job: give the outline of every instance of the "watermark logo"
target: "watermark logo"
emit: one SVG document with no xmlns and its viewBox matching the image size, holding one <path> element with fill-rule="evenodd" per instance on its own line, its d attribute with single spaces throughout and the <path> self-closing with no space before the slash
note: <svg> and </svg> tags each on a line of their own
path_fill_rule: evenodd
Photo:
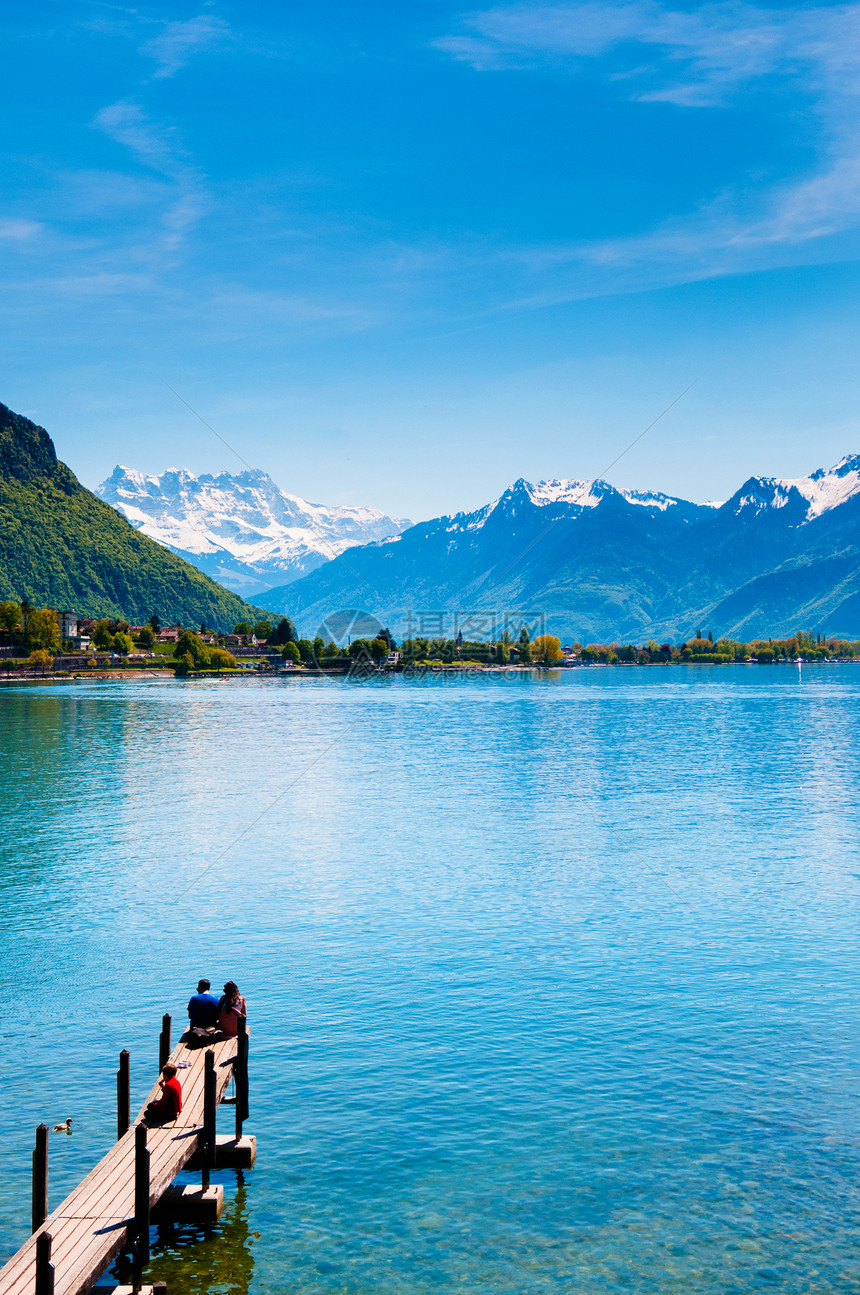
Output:
<svg viewBox="0 0 860 1295">
<path fill-rule="evenodd" d="M 407 610 L 401 613 L 398 623 L 402 640 L 421 638 L 435 640 L 461 638 L 467 642 L 494 643 L 500 641 L 516 642 L 524 629 L 530 640 L 545 633 L 545 614 L 531 609 L 507 609 L 491 610 L 445 609 Z"/>
<path fill-rule="evenodd" d="M 351 607 L 337 610 L 327 615 L 317 628 L 316 638 L 324 644 L 319 664 L 356 676 L 378 675 L 381 670 L 397 670 L 409 675 L 434 668 L 448 672 L 478 673 L 487 667 L 530 663 L 529 645 L 545 633 L 545 614 L 533 609 L 511 608 L 492 610 L 410 608 L 394 614 L 391 623 L 393 632 L 373 613 L 361 608 Z"/>
<path fill-rule="evenodd" d="M 333 642 L 339 647 L 346 646 L 355 639 L 366 639 L 370 641 L 377 639 L 384 630 L 382 623 L 373 615 L 361 609 L 350 608 L 336 611 L 328 615 L 316 630 L 315 636 L 323 639 L 326 644 Z"/>
</svg>

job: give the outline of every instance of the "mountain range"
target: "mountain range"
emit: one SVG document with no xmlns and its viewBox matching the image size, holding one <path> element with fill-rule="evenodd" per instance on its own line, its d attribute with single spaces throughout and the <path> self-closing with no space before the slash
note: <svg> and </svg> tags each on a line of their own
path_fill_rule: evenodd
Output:
<svg viewBox="0 0 860 1295">
<path fill-rule="evenodd" d="M 240 474 L 198 475 L 174 467 L 156 477 L 119 465 L 96 489 L 97 495 L 120 511 L 133 526 L 232 590 L 251 597 L 274 585 L 286 585 L 351 547 L 396 535 L 412 524 L 406 519 L 392 518 L 369 506 L 326 507 L 283 492 L 266 472 L 253 469 Z"/>
<path fill-rule="evenodd" d="M 269 589 L 263 601 L 274 611 L 288 611 L 306 635 L 334 623 L 353 623 L 358 612 L 374 617 L 401 637 L 411 634 L 489 637 L 506 627 L 517 633 L 522 622 L 583 642 L 681 640 L 701 628 L 747 640 L 755 636 L 790 634 L 800 627 L 860 638 L 860 456 L 848 456 L 832 468 L 797 479 L 752 477 L 723 504 L 697 504 L 662 494 L 619 490 L 602 480 L 518 481 L 493 502 L 478 510 L 423 522 L 401 533 L 351 550 L 287 587 Z"/>
<path fill-rule="evenodd" d="M 832 468 L 794 479 L 752 477 L 722 504 L 697 504 L 660 493 L 618 490 L 605 481 L 517 481 L 495 501 L 477 510 L 410 525 L 370 509 L 327 509 L 281 493 L 263 472 L 197 478 L 178 471 L 151 478 L 119 468 L 110 477 L 118 508 L 86 489 L 60 460 L 46 430 L 0 404 L 0 597 L 140 621 L 156 611 L 163 620 L 226 626 L 259 616 L 254 607 L 142 532 L 157 519 L 174 547 L 210 544 L 210 552 L 194 555 L 249 568 L 260 577 L 270 569 L 290 576 L 258 599 L 263 608 L 290 615 L 306 635 L 376 619 L 398 635 L 489 637 L 524 624 L 582 642 L 680 640 L 700 629 L 744 639 L 811 629 L 851 638 L 860 637 L 860 456 L 847 456 Z M 130 522 L 117 510 L 145 496 L 154 501 Z M 302 563 L 321 562 L 316 569 L 301 575 Z M 341 551 L 324 561 L 327 543 Z M 355 540 L 389 530 L 367 544 Z"/>
<path fill-rule="evenodd" d="M 24 600 L 61 610 L 75 610 L 81 615 L 125 618 L 139 624 L 156 612 L 162 621 L 230 628 L 238 621 L 258 619 L 258 610 L 131 526 L 116 510 L 82 486 L 70 469 L 58 459 L 53 443 L 46 430 L 0 403 L 0 600 Z"/>
</svg>

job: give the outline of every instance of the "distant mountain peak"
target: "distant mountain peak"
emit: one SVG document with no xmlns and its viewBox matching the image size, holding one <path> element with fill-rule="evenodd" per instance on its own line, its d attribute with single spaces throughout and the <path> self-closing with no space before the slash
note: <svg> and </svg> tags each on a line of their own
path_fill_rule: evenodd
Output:
<svg viewBox="0 0 860 1295">
<path fill-rule="evenodd" d="M 662 511 L 683 501 L 659 492 L 618 489 L 603 479 L 558 479 L 542 480 L 532 483 L 521 477 L 503 494 L 502 499 L 527 500 L 537 507 L 565 504 L 578 508 L 593 508 L 599 505 L 603 499 L 610 497 L 621 497 L 636 506 L 658 508 Z"/>
<path fill-rule="evenodd" d="M 267 472 L 254 467 L 238 473 L 195 474 L 185 468 L 173 467 L 156 476 L 119 464 L 95 492 L 122 513 L 131 524 L 238 592 L 249 593 L 292 581 L 351 546 L 391 537 L 412 524 L 406 519 L 393 518 L 374 508 L 358 506 L 328 507 L 282 491 Z"/>
<path fill-rule="evenodd" d="M 810 474 L 810 480 L 816 480 L 828 475 L 843 477 L 852 472 L 860 471 L 860 454 L 846 454 L 839 462 L 829 469 L 821 468 Z"/>
<path fill-rule="evenodd" d="M 855 495 L 860 494 L 860 455 L 845 455 L 834 467 L 817 469 L 808 476 L 793 479 L 787 478 L 755 477 L 749 479 L 734 498 L 736 512 L 751 508 L 758 512 L 767 509 L 780 509 L 790 506 L 799 514 L 796 524 L 803 525 L 845 503 Z"/>
<path fill-rule="evenodd" d="M 530 486 L 529 491 L 533 503 L 537 506 L 544 506 L 560 503 L 586 508 L 596 507 L 604 497 L 613 491 L 613 487 L 601 480 L 554 479 L 541 481 Z"/>
</svg>

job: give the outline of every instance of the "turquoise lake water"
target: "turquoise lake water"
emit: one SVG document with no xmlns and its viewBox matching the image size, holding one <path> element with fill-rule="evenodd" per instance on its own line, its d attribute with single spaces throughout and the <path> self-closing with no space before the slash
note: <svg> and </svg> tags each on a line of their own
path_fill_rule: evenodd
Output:
<svg viewBox="0 0 860 1295">
<path fill-rule="evenodd" d="M 251 1121 L 259 1159 L 243 1180 L 221 1171 L 228 1201 L 221 1226 L 208 1233 L 191 1228 L 156 1233 L 149 1275 L 185 1292 L 390 1295 L 414 1292 L 662 1292 L 674 1294 L 860 1291 L 860 803 L 860 667 L 734 667 L 605 668 L 459 679 L 86 682 L 0 689 L 3 1053 L 0 1257 L 7 1258 L 28 1235 L 30 1155 L 36 1123 L 74 1117 L 75 1135 L 51 1138 L 51 1205 L 55 1205 L 111 1144 L 118 1051 L 130 1047 L 135 1102 L 154 1082 L 161 1012 L 180 1018 L 199 975 L 236 980 L 248 999 L 251 1029 Z"/>
</svg>

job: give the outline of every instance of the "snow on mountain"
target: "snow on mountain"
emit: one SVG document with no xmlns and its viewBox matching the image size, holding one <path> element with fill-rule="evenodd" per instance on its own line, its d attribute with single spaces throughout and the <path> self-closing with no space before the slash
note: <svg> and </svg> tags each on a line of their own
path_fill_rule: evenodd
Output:
<svg viewBox="0 0 860 1295">
<path fill-rule="evenodd" d="M 95 492 L 117 509 L 139 530 L 181 555 L 231 589 L 249 596 L 272 586 L 288 584 L 349 547 L 395 536 L 412 524 L 406 519 L 392 518 L 374 508 L 358 506 L 326 507 L 281 491 L 269 475 L 260 470 L 197 476 L 183 469 L 171 468 L 159 476 L 153 476 L 119 465 Z"/>
<path fill-rule="evenodd" d="M 641 492 L 622 489 L 619 493 L 630 503 L 638 506 L 655 508 L 662 512 L 682 502 L 676 498 L 668 496 L 658 492 Z"/>
<path fill-rule="evenodd" d="M 860 456 L 847 455 L 830 470 L 819 469 L 808 477 L 782 481 L 782 485 L 795 488 L 810 504 L 807 520 L 810 520 L 842 504 L 860 491 Z"/>
<path fill-rule="evenodd" d="M 562 503 L 591 508 L 596 506 L 605 493 L 607 483 L 599 481 L 590 481 L 559 479 L 532 483 L 523 481 L 516 484 L 523 486 L 532 503 L 538 506 L 546 506 L 551 504 Z"/>
<path fill-rule="evenodd" d="M 807 503 L 801 521 L 807 522 L 840 505 L 860 491 L 860 456 L 848 455 L 831 469 L 819 469 L 807 477 L 792 479 L 756 477 L 749 480 L 733 500 L 736 512 L 749 507 L 759 511 L 767 508 L 778 509 L 797 501 L 798 496 Z M 686 501 L 657 492 L 617 489 L 604 480 L 554 479 L 533 483 L 520 479 L 492 504 L 468 516 L 467 529 L 479 528 L 500 504 L 507 503 L 509 508 L 527 500 L 536 507 L 564 504 L 575 510 L 596 508 L 607 496 L 620 495 L 630 504 L 664 512 L 670 508 L 687 506 Z M 704 506 L 719 509 L 725 501 L 708 501 Z"/>
<path fill-rule="evenodd" d="M 780 509 L 803 500 L 806 506 L 800 505 L 801 514 L 799 524 L 805 524 L 841 505 L 860 492 L 860 455 L 847 455 L 831 469 L 819 469 L 806 477 L 792 479 L 755 477 L 746 482 L 732 502 L 736 502 L 735 512 L 751 508 L 758 512 L 768 509 Z"/>
<path fill-rule="evenodd" d="M 442 519 L 448 532 L 481 530 L 497 509 L 501 508 L 506 516 L 515 515 L 521 507 L 529 505 L 540 508 L 556 505 L 565 505 L 572 516 L 581 515 L 586 511 L 596 508 L 606 497 L 619 496 L 634 505 L 664 511 L 685 502 L 657 492 L 645 492 L 617 489 L 604 480 L 552 479 L 533 483 L 520 478 L 496 500 L 472 513 L 462 513 L 452 517 Z"/>
<path fill-rule="evenodd" d="M 581 508 L 595 508 L 606 496 L 618 494 L 634 505 L 654 508 L 663 511 L 681 501 L 658 492 L 627 490 L 618 490 L 602 479 L 586 480 L 559 479 L 531 483 L 521 480 L 512 487 L 512 492 L 521 486 L 535 507 L 561 503 Z"/>
<path fill-rule="evenodd" d="M 808 522 L 838 506 L 860 492 L 860 455 L 847 455 L 831 469 L 819 469 L 806 477 L 791 479 L 753 477 L 743 486 L 735 510 L 752 507 L 759 511 L 766 508 L 779 509 L 795 501 L 798 495 L 807 503 L 801 522 Z M 596 507 L 607 496 L 617 494 L 633 505 L 665 511 L 670 508 L 684 505 L 685 501 L 654 491 L 617 490 L 604 480 L 574 480 L 562 479 L 530 483 L 521 479 L 501 499 L 525 496 L 538 507 L 562 503 L 580 509 Z M 710 501 L 704 506 L 722 508 L 722 502 Z M 484 510 L 488 516 L 501 500 Z"/>
</svg>

